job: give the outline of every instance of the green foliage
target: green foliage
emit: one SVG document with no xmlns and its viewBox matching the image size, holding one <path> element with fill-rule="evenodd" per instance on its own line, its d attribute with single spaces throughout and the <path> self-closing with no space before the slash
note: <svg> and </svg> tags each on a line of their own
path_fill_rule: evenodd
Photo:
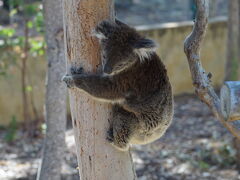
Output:
<svg viewBox="0 0 240 180">
<path fill-rule="evenodd" d="M 15 65 L 16 63 L 16 59 L 14 55 L 11 51 L 12 48 L 9 47 L 15 47 L 13 46 L 17 43 L 15 39 L 14 41 L 12 38 L 15 34 L 15 30 L 11 28 L 4 28 L 4 29 L 0 27 L 0 76 L 6 76 L 7 74 L 7 70 L 11 65 Z"/>
<path fill-rule="evenodd" d="M 198 166 L 199 168 L 204 170 L 205 169 L 209 169 L 210 168 L 210 164 L 206 163 L 208 162 L 202 161 L 201 160 L 197 162 L 198 164 Z"/>
<path fill-rule="evenodd" d="M 232 60 L 232 65 L 231 69 L 232 69 L 230 77 L 230 80 L 235 81 L 239 80 L 238 79 L 238 70 L 239 68 L 238 59 L 236 58 Z"/>
<path fill-rule="evenodd" d="M 43 55 L 44 55 L 45 51 L 44 52 L 44 48 L 46 45 L 44 41 L 37 39 L 31 39 L 29 40 L 30 48 L 30 52 L 32 56 Z"/>
<path fill-rule="evenodd" d="M 35 15 L 33 21 L 33 23 L 36 29 L 39 33 L 43 33 L 44 31 L 43 26 L 44 28 L 44 20 L 43 16 L 42 9 L 38 11 Z"/>
<path fill-rule="evenodd" d="M 219 148 L 218 152 L 221 158 L 219 160 L 220 165 L 224 167 L 225 166 L 230 166 L 236 164 L 236 160 L 235 153 L 236 153 L 233 147 L 229 145 L 226 144 L 224 145 L 223 146 Z"/>
<path fill-rule="evenodd" d="M 213 166 L 217 166 L 223 168 L 228 168 L 236 164 L 235 155 L 235 153 L 234 148 L 227 144 L 221 144 L 221 146 L 215 146 L 203 147 L 199 150 L 196 161 L 192 161 L 193 165 L 194 165 L 201 169 L 208 169 Z"/>
<path fill-rule="evenodd" d="M 26 89 L 27 92 L 31 92 L 33 90 L 32 86 L 27 86 Z"/>
<path fill-rule="evenodd" d="M 4 138 L 5 140 L 5 141 L 9 142 L 9 143 L 14 141 L 15 139 L 16 141 L 16 137 L 18 126 L 17 121 L 15 116 L 13 116 L 11 121 L 7 129 L 7 131 Z"/>
<path fill-rule="evenodd" d="M 39 10 L 39 5 L 37 4 L 22 4 L 22 6 L 23 10 L 22 10 L 24 14 L 24 15 L 30 18 L 33 16 L 35 16 L 36 12 L 40 11 Z"/>
<path fill-rule="evenodd" d="M 24 0 L 9 0 L 8 4 L 9 2 L 9 6 L 14 7 L 14 8 L 20 6 L 22 4 L 24 4 Z"/>
<path fill-rule="evenodd" d="M 6 29 L 1 29 L 0 32 L 0 37 L 5 38 L 10 38 L 15 34 L 15 30 L 11 28 L 4 28 Z"/>
<path fill-rule="evenodd" d="M 18 15 L 24 18 L 24 22 L 26 23 L 24 28 L 26 28 L 30 31 L 37 31 L 40 36 L 36 37 L 32 37 L 28 35 L 23 35 L 19 36 L 16 32 L 15 28 L 2 28 L 0 25 L 0 76 L 7 76 L 7 70 L 12 66 L 19 66 L 21 58 L 27 53 L 28 55 L 33 57 L 40 56 L 44 55 L 46 45 L 44 41 L 43 34 L 44 33 L 43 26 L 43 20 L 42 5 L 39 3 L 35 3 L 27 4 L 22 0 L 11 0 L 9 2 L 12 8 L 13 7 L 15 8 L 10 11 L 11 16 Z M 26 52 L 26 37 L 28 40 L 28 48 Z"/>
</svg>

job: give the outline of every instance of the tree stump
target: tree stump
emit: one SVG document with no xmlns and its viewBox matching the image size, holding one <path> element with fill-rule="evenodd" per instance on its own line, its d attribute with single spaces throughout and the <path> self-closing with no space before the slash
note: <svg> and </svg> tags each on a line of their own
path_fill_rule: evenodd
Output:
<svg viewBox="0 0 240 180">
<path fill-rule="evenodd" d="M 240 81 L 227 81 L 223 86 L 221 89 L 220 97 L 221 101 L 221 109 L 222 113 L 226 120 L 227 121 L 231 121 L 240 120 Z"/>
</svg>

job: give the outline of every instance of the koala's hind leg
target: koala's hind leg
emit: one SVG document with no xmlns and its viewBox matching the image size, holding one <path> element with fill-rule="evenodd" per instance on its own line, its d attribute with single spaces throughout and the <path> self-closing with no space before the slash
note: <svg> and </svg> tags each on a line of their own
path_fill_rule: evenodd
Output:
<svg viewBox="0 0 240 180">
<path fill-rule="evenodd" d="M 117 105 L 114 105 L 113 108 L 113 118 L 108 132 L 107 139 L 113 146 L 122 151 L 127 151 L 129 148 L 129 143 L 131 139 L 131 138 L 137 130 L 138 126 L 138 120 L 136 116 L 132 113 L 125 110 L 121 107 Z"/>
</svg>

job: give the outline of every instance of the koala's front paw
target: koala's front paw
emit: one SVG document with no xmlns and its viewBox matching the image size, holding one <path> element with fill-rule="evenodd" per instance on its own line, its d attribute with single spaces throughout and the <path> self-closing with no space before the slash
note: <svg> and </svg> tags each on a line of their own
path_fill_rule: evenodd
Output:
<svg viewBox="0 0 240 180">
<path fill-rule="evenodd" d="M 107 137 L 106 138 L 109 143 L 113 143 L 114 139 L 113 133 L 113 129 L 111 127 L 107 132 Z"/>
<path fill-rule="evenodd" d="M 62 77 L 62 82 L 63 80 L 66 84 L 68 88 L 70 88 L 74 87 L 74 81 L 72 76 L 70 75 L 66 75 Z"/>
<path fill-rule="evenodd" d="M 83 74 L 84 70 L 82 67 L 71 67 L 71 69 L 70 70 L 72 75 L 77 74 Z"/>
</svg>

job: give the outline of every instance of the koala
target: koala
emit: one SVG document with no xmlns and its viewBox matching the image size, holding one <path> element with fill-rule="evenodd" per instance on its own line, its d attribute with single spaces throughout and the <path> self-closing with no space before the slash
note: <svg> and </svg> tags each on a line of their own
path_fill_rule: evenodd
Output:
<svg viewBox="0 0 240 180">
<path fill-rule="evenodd" d="M 167 73 L 166 68 L 156 53 L 156 45 L 153 41 L 142 36 L 134 29 L 123 23 L 118 20 L 111 22 L 105 19 L 95 27 L 94 34 L 99 40 L 102 53 L 103 73 L 97 74 L 90 74 L 84 73 L 82 68 L 72 68 L 71 74 L 64 75 L 63 79 L 69 88 L 75 87 L 87 93 L 94 98 L 101 101 L 106 101 L 113 104 L 112 111 L 112 117 L 106 138 L 113 146 L 122 151 L 127 151 L 130 144 L 146 144 L 154 141 L 162 136 L 170 125 L 173 115 L 173 101 L 172 90 Z"/>
</svg>

